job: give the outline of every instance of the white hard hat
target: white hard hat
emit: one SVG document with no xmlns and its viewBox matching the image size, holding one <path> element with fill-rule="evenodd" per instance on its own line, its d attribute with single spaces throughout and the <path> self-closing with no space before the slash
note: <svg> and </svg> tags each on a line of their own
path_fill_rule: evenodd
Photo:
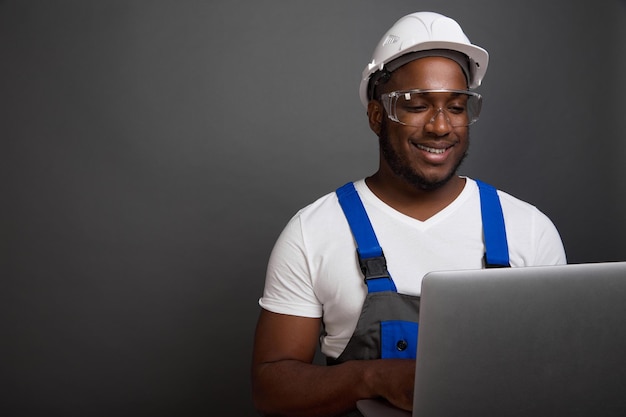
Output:
<svg viewBox="0 0 626 417">
<path fill-rule="evenodd" d="M 471 43 L 458 23 L 452 19 L 434 12 L 416 12 L 403 17 L 394 24 L 381 39 L 374 51 L 371 62 L 364 68 L 359 92 L 361 101 L 366 108 L 370 98 L 368 96 L 368 86 L 370 78 L 376 72 L 384 69 L 387 64 L 405 54 L 418 51 L 437 50 L 457 51 L 465 55 L 469 60 L 468 66 L 463 71 L 470 71 L 467 75 L 469 88 L 475 88 L 480 85 L 487 69 L 489 56 L 486 50 Z M 422 53 L 415 58 L 429 55 L 426 53 Z M 438 56 L 447 56 L 439 52 Z"/>
</svg>

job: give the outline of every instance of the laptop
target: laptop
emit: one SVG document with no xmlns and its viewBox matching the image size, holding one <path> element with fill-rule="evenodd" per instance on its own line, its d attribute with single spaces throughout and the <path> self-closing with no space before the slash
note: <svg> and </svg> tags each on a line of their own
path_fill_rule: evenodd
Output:
<svg viewBox="0 0 626 417">
<path fill-rule="evenodd" d="M 402 411 L 378 400 L 363 400 L 356 404 L 365 417 L 483 417 L 626 416 L 626 261 L 555 266 L 491 269 L 469 271 L 431 272 L 424 277 L 422 287 L 413 412 Z"/>
</svg>

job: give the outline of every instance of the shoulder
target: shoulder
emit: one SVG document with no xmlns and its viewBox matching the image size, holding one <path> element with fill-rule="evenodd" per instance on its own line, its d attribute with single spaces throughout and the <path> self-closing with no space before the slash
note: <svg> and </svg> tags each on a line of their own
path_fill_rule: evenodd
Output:
<svg viewBox="0 0 626 417">
<path fill-rule="evenodd" d="M 329 214 L 334 214 L 339 208 L 340 210 L 336 193 L 334 191 L 326 194 L 318 198 L 311 203 L 302 208 L 296 213 L 294 217 L 308 221 L 313 221 L 321 217 L 324 217 Z"/>
<path fill-rule="evenodd" d="M 343 211 L 341 208 L 336 192 L 332 191 L 320 197 L 311 203 L 299 210 L 293 217 L 290 223 L 297 222 L 299 226 L 304 229 L 323 230 L 331 230 L 340 225 L 347 225 Z M 363 179 L 354 182 L 356 189 L 361 189 L 359 184 L 364 183 Z"/>
<path fill-rule="evenodd" d="M 333 191 L 322 196 L 296 212 L 286 225 L 276 242 L 275 249 L 284 253 L 286 248 L 290 252 L 297 251 L 308 260 L 321 256 L 331 246 L 342 243 L 346 239 L 351 239 L 351 233 L 335 192 Z M 293 260 L 293 256 L 284 256 L 285 258 Z"/>
<path fill-rule="evenodd" d="M 505 218 L 509 217 L 516 221 L 522 221 L 524 218 L 528 221 L 537 222 L 540 224 L 552 224 L 551 220 L 538 208 L 534 205 L 502 190 L 498 190 L 498 195 L 500 199 Z"/>
<path fill-rule="evenodd" d="M 357 303 L 362 302 L 360 288 L 362 282 L 356 262 L 350 262 L 354 257 L 354 245 L 348 224 L 334 192 L 330 192 L 299 210 L 289 221 L 276 241 L 268 262 L 264 294 L 260 302 L 262 307 L 274 312 L 309 317 L 320 317 L 322 313 L 322 306 L 331 303 L 337 293 L 352 294 Z M 345 279 L 354 275 L 355 279 Z"/>
<path fill-rule="evenodd" d="M 559 233 L 555 225 L 550 218 L 534 205 L 502 190 L 497 191 L 499 197 L 505 222 L 507 235 L 511 257 L 511 263 L 518 266 L 557 264 L 565 263 L 566 259 L 562 241 Z"/>
<path fill-rule="evenodd" d="M 500 189 L 495 188 L 492 184 L 485 183 L 497 190 L 497 194 L 499 198 L 505 216 L 520 216 L 524 217 L 545 216 L 536 206 L 509 193 Z M 474 196 L 479 199 L 478 185 L 478 181 L 470 178 L 466 178 L 471 182 L 475 184 L 474 188 L 475 190 Z"/>
</svg>

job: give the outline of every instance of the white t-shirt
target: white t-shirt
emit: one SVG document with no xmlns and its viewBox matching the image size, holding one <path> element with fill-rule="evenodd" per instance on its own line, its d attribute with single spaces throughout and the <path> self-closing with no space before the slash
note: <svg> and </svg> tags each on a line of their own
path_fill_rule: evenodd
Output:
<svg viewBox="0 0 626 417">
<path fill-rule="evenodd" d="M 288 223 L 275 244 L 269 260 L 263 297 L 258 301 L 261 307 L 272 312 L 314 318 L 323 317 L 326 335 L 322 336 L 321 349 L 325 355 L 336 358 L 343 351 L 356 326 L 367 290 L 358 264 L 354 239 L 334 191 L 326 195 L 299 211 Z M 448 206 L 426 221 L 420 221 L 400 213 L 380 200 L 371 192 L 363 179 L 355 182 L 356 189 L 363 203 L 386 258 L 388 269 L 399 293 L 419 295 L 423 276 L 433 270 L 481 269 L 485 250 L 484 246 L 478 186 L 474 180 L 467 178 L 463 192 Z M 511 267 L 562 264 L 567 263 L 560 235 L 550 219 L 533 206 L 506 193 L 498 191 L 504 215 Z"/>
</svg>

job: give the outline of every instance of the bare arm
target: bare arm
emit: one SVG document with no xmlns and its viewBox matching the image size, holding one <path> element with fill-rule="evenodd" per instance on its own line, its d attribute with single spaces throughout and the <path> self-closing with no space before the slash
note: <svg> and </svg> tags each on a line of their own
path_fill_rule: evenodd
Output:
<svg viewBox="0 0 626 417">
<path fill-rule="evenodd" d="M 355 408 L 356 401 L 363 398 L 384 397 L 397 406 L 411 410 L 414 378 L 414 361 L 394 360 L 350 361 L 336 366 L 319 366 L 312 363 L 319 337 L 320 319 L 314 319 L 273 313 L 263 310 L 260 315 L 256 331 L 252 367 L 252 384 L 255 407 L 265 416 L 313 416 L 317 417 L 338 415 Z"/>
</svg>

